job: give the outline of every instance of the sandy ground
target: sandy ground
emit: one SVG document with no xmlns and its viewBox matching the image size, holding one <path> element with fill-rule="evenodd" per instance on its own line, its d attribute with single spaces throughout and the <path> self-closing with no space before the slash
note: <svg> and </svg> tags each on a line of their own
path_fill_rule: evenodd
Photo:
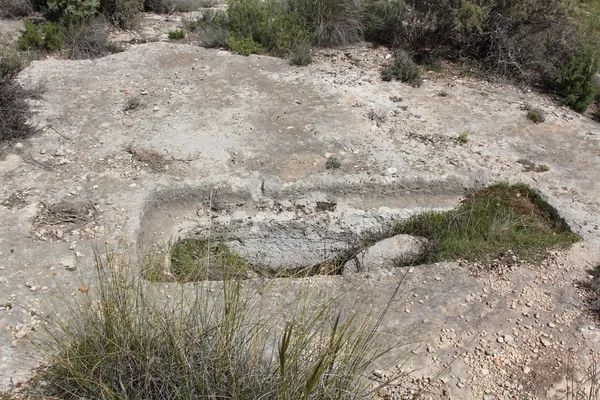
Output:
<svg viewBox="0 0 600 400">
<path fill-rule="evenodd" d="M 264 56 L 245 57 L 185 44 L 157 42 L 131 45 L 127 51 L 97 60 L 70 61 L 51 58 L 35 62 L 19 76 L 24 84 L 44 83 L 48 90 L 36 106 L 41 133 L 29 139 L 0 145 L 0 199 L 13 199 L 0 208 L 0 384 L 5 388 L 25 379 L 41 356 L 30 342 L 36 338 L 47 301 L 60 287 L 78 297 L 81 276 L 89 275 L 93 258 L 90 244 L 104 240 L 114 243 L 123 237 L 145 251 L 191 233 L 213 229 L 228 232 L 241 231 L 292 242 L 300 226 L 306 239 L 320 245 L 325 232 L 357 232 L 379 227 L 424 209 L 454 207 L 469 190 L 494 181 L 524 182 L 537 189 L 584 240 L 565 252 L 549 254 L 546 260 L 533 266 L 507 256 L 492 273 L 459 262 L 413 267 L 408 274 L 401 295 L 393 303 L 382 329 L 395 336 L 418 330 L 420 345 L 403 368 L 419 368 L 381 397 L 396 400 L 425 385 L 433 398 L 478 399 L 563 398 L 569 367 L 575 365 L 579 377 L 598 351 L 599 327 L 587 311 L 576 281 L 589 278 L 585 271 L 600 262 L 600 125 L 534 92 L 447 73 L 427 73 L 422 88 L 380 81 L 378 72 L 389 50 L 362 45 L 318 52 L 311 67 L 297 68 L 282 60 Z M 405 269 L 382 273 L 278 281 L 273 287 L 273 298 L 307 285 L 362 298 L 386 299 L 403 277 Z M 544 124 L 534 124 L 525 117 L 524 104 L 541 107 L 548 113 Z M 527 171 L 519 159 L 549 167 L 547 172 Z M 339 169 L 326 169 L 326 161 L 335 155 L 342 162 Z M 381 365 L 377 376 L 394 372 L 397 364 Z M 140 99 L 140 108 L 123 111 L 133 97 Z M 336 203 L 336 209 L 319 209 L 317 202 Z M 457 136 L 468 131 L 469 142 L 461 143 Z"/>
</svg>

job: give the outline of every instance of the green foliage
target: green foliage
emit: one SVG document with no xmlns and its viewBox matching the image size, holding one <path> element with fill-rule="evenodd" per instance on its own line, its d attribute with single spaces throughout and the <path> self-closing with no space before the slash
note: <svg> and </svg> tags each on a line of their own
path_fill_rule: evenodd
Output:
<svg viewBox="0 0 600 400">
<path fill-rule="evenodd" d="M 391 63 L 382 70 L 381 76 L 384 81 L 400 80 L 413 86 L 417 87 L 421 86 L 422 82 L 419 68 L 406 51 L 398 51 L 392 63 Z"/>
<path fill-rule="evenodd" d="M 279 56 L 288 56 L 299 44 L 312 42 L 312 37 L 300 15 L 295 11 L 286 9 L 282 4 L 275 0 L 228 0 L 228 6 L 229 28 L 231 35 L 229 42 L 245 52 L 249 51 L 266 52 Z"/>
<path fill-rule="evenodd" d="M 469 142 L 469 136 L 468 132 L 463 132 L 458 136 L 458 140 L 461 144 L 465 144 Z"/>
<path fill-rule="evenodd" d="M 398 225 L 394 232 L 426 237 L 433 242 L 433 249 L 424 262 L 434 262 L 461 258 L 487 262 L 501 257 L 509 251 L 523 258 L 533 258 L 548 248 L 565 247 L 580 240 L 579 236 L 575 235 L 564 221 L 558 217 L 552 208 L 540 198 L 538 194 L 525 185 L 496 184 L 475 193 L 464 200 L 458 208 L 447 212 L 433 212 L 418 215 Z"/>
<path fill-rule="evenodd" d="M 240 37 L 235 34 L 231 34 L 227 41 L 227 47 L 233 51 L 241 55 L 248 56 L 252 54 L 263 54 L 267 52 L 262 45 L 254 40 L 251 36 L 244 37 Z"/>
<path fill-rule="evenodd" d="M 339 169 L 341 166 L 341 162 L 337 156 L 332 156 L 328 158 L 325 164 L 326 169 Z"/>
<path fill-rule="evenodd" d="M 541 109 L 537 107 L 526 106 L 527 116 L 528 119 L 537 124 L 541 123 L 545 121 L 545 112 Z"/>
<path fill-rule="evenodd" d="M 483 33 L 485 23 L 489 15 L 491 7 L 483 7 L 475 4 L 468 0 L 461 0 L 460 7 L 454 10 L 453 14 L 454 20 L 454 25 L 455 29 L 470 32 L 476 30 L 479 34 Z"/>
<path fill-rule="evenodd" d="M 582 48 L 576 53 L 569 56 L 567 65 L 556 75 L 551 80 L 550 85 L 561 100 L 562 104 L 567 106 L 578 112 L 584 112 L 593 101 L 598 91 L 594 83 L 594 78 L 600 66 L 600 58 L 595 50 L 588 48 Z"/>
<path fill-rule="evenodd" d="M 33 21 L 25 18 L 24 22 L 25 28 L 18 39 L 18 47 L 20 51 L 41 50 L 54 51 L 60 48 L 64 38 L 64 30 L 60 24 L 47 21 L 41 24 L 37 24 Z"/>
<path fill-rule="evenodd" d="M 170 30 L 168 33 L 168 38 L 172 40 L 179 40 L 185 38 L 185 32 L 183 29 L 179 29 L 177 30 Z"/>
<path fill-rule="evenodd" d="M 137 16 L 143 6 L 143 0 L 100 0 L 100 10 L 107 20 L 116 26 L 121 28 L 130 29 L 137 26 Z"/>
<path fill-rule="evenodd" d="M 97 15 L 100 5 L 99 0 L 48 0 L 47 5 L 47 18 L 55 22 L 60 22 L 64 25 L 71 23 L 78 23 L 91 17 Z"/>
<path fill-rule="evenodd" d="M 251 268 L 250 264 L 237 254 L 229 249 L 224 243 L 216 242 L 216 243 L 206 239 L 184 239 L 174 244 L 170 252 L 171 260 L 170 273 L 177 282 L 189 282 L 206 280 L 246 279 Z"/>
<path fill-rule="evenodd" d="M 364 39 L 380 43 L 391 45 L 397 45 L 402 34 L 404 21 L 407 17 L 407 12 L 404 0 L 365 0 L 364 4 L 365 6 L 363 28 Z"/>
<path fill-rule="evenodd" d="M 309 65 L 312 61 L 312 51 L 311 47 L 309 43 L 298 43 L 294 49 L 293 49 L 289 55 L 289 58 L 292 65 L 301 66 L 305 66 Z"/>
</svg>

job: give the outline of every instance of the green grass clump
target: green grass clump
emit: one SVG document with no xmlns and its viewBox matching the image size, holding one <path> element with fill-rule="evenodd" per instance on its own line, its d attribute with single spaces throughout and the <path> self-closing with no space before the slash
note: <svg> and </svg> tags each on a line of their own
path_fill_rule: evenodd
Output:
<svg viewBox="0 0 600 400">
<path fill-rule="evenodd" d="M 379 325 L 384 315 L 359 318 L 356 312 L 341 312 L 335 304 L 344 304 L 340 299 L 328 298 L 315 302 L 315 294 L 302 289 L 295 300 L 279 300 L 265 304 L 260 293 L 268 293 L 268 286 L 243 286 L 235 279 L 195 286 L 186 285 L 170 286 L 166 296 L 163 286 L 150 285 L 139 279 L 131 262 L 109 250 L 104 257 L 96 256 L 96 279 L 82 289 L 72 301 L 67 293 L 64 300 L 70 311 L 48 322 L 49 339 L 43 348 L 47 350 L 48 366 L 38 371 L 28 390 L 42 398 L 73 399 L 249 399 L 305 400 L 330 399 L 343 400 L 371 398 L 374 394 L 363 378 L 382 355 L 392 348 L 381 344 L 390 342 L 380 335 Z"/>
<path fill-rule="evenodd" d="M 525 185 L 496 184 L 475 193 L 466 198 L 457 209 L 446 212 L 431 212 L 415 216 L 395 227 L 395 234 L 402 233 L 425 237 L 431 240 L 433 245 L 432 250 L 422 262 L 436 262 L 445 260 L 464 259 L 487 262 L 499 257 L 509 251 L 524 259 L 532 259 L 547 249 L 567 246 L 580 240 L 579 236 L 573 233 L 565 222 L 559 218 L 547 203 L 543 201 L 537 193 Z"/>
<path fill-rule="evenodd" d="M 399 51 L 396 55 L 392 63 L 385 67 L 381 72 L 381 76 L 384 81 L 398 80 L 409 84 L 415 87 L 420 87 L 422 84 L 419 68 L 408 53 L 404 51 Z"/>
<path fill-rule="evenodd" d="M 465 144 L 469 142 L 469 136 L 468 132 L 463 132 L 458 136 L 458 140 L 461 144 Z"/>
<path fill-rule="evenodd" d="M 527 118 L 533 122 L 537 124 L 541 123 L 545 121 L 545 113 L 542 109 L 535 107 L 527 107 Z"/>
<path fill-rule="evenodd" d="M 170 30 L 168 33 L 168 38 L 171 40 L 180 40 L 184 38 L 185 38 L 185 31 L 182 29 L 179 29 L 175 30 Z"/>
<path fill-rule="evenodd" d="M 187 238 L 179 241 L 173 245 L 170 251 L 170 274 L 175 281 L 182 282 L 189 282 L 207 280 L 246 279 L 251 269 L 251 265 L 242 257 L 228 248 L 225 243 L 204 239 Z"/>
</svg>

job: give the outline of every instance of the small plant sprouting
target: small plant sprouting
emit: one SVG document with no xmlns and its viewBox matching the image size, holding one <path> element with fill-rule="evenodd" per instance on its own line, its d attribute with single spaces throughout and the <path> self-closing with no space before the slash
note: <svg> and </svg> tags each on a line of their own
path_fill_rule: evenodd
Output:
<svg viewBox="0 0 600 400">
<path fill-rule="evenodd" d="M 527 118 L 533 122 L 537 124 L 541 123 L 545 121 L 545 113 L 541 108 L 535 107 L 530 106 L 532 105 L 527 104 L 523 107 L 527 112 Z"/>
<path fill-rule="evenodd" d="M 341 166 L 341 162 L 338 157 L 334 156 L 330 156 L 332 157 L 328 158 L 325 164 L 326 169 L 339 169 Z"/>
<path fill-rule="evenodd" d="M 382 124 L 387 120 L 387 112 L 383 110 L 376 110 L 372 109 L 368 111 L 367 116 L 370 120 L 375 122 L 378 127 Z"/>
<path fill-rule="evenodd" d="M 469 137 L 469 133 L 465 131 L 466 132 L 461 133 L 458 137 L 458 139 L 459 143 L 464 144 L 468 143 L 470 139 Z"/>
<path fill-rule="evenodd" d="M 175 30 L 170 30 L 168 33 L 168 38 L 171 40 L 180 40 L 184 38 L 185 38 L 185 31 L 182 29 L 179 29 Z"/>
<path fill-rule="evenodd" d="M 138 96 L 128 99 L 123 108 L 124 112 L 133 110 L 137 109 L 141 107 L 141 101 Z"/>
</svg>

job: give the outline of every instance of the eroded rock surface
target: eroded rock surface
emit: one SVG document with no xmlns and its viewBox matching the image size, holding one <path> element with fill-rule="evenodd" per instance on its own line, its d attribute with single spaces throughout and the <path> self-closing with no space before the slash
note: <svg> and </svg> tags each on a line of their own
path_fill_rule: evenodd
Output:
<svg viewBox="0 0 600 400">
<path fill-rule="evenodd" d="M 397 391 L 427 383 L 439 391 L 432 398 L 480 399 L 485 395 L 506 398 L 526 393 L 541 399 L 564 397 L 564 375 L 544 373 L 559 370 L 568 363 L 570 350 L 582 369 L 598 349 L 597 323 L 588 316 L 575 281 L 588 279 L 585 271 L 600 262 L 600 165 L 599 124 L 554 104 L 549 98 L 531 92 L 446 73 L 428 75 L 422 88 L 379 81 L 379 69 L 389 51 L 365 46 L 318 52 L 314 65 L 304 68 L 291 67 L 286 61 L 263 56 L 241 57 L 222 51 L 168 43 L 146 43 L 103 59 L 77 61 L 49 59 L 36 61 L 19 76 L 24 83 L 46 83 L 47 93 L 36 105 L 41 134 L 18 143 L 0 144 L 0 199 L 19 198 L 18 204 L 0 207 L 0 384 L 5 388 L 26 378 L 41 356 L 31 341 L 38 337 L 51 296 L 61 292 L 83 297 L 77 289 L 92 270 L 92 243 L 125 241 L 134 253 L 140 248 L 162 251 L 172 240 L 194 233 L 217 232 L 250 240 L 269 239 L 276 233 L 285 241 L 285 226 L 302 226 L 306 231 L 303 245 L 330 231 L 341 235 L 355 228 L 376 228 L 426 209 L 455 207 L 467 191 L 493 181 L 523 182 L 537 188 L 584 241 L 535 265 L 509 260 L 491 272 L 472 265 L 453 263 L 417 267 L 404 279 L 405 269 L 337 277 L 278 280 L 272 286 L 273 302 L 307 286 L 325 292 L 343 292 L 361 300 L 381 296 L 380 311 L 400 281 L 404 286 L 382 327 L 392 337 L 402 336 L 419 327 L 419 346 L 410 361 L 417 370 Z M 46 224 L 44 205 L 63 204 L 91 204 L 85 223 Z M 548 111 L 544 124 L 528 122 L 521 107 L 527 102 Z M 548 167 L 546 172 L 523 171 L 522 159 Z M 388 117 L 378 125 L 368 118 L 369 110 L 382 111 Z M 334 155 L 340 159 L 339 169 L 326 169 L 326 161 Z M 141 107 L 123 111 L 133 96 L 140 97 Z M 400 365 L 392 353 L 386 370 Z M 468 130 L 469 143 L 461 143 L 457 137 Z"/>
</svg>

